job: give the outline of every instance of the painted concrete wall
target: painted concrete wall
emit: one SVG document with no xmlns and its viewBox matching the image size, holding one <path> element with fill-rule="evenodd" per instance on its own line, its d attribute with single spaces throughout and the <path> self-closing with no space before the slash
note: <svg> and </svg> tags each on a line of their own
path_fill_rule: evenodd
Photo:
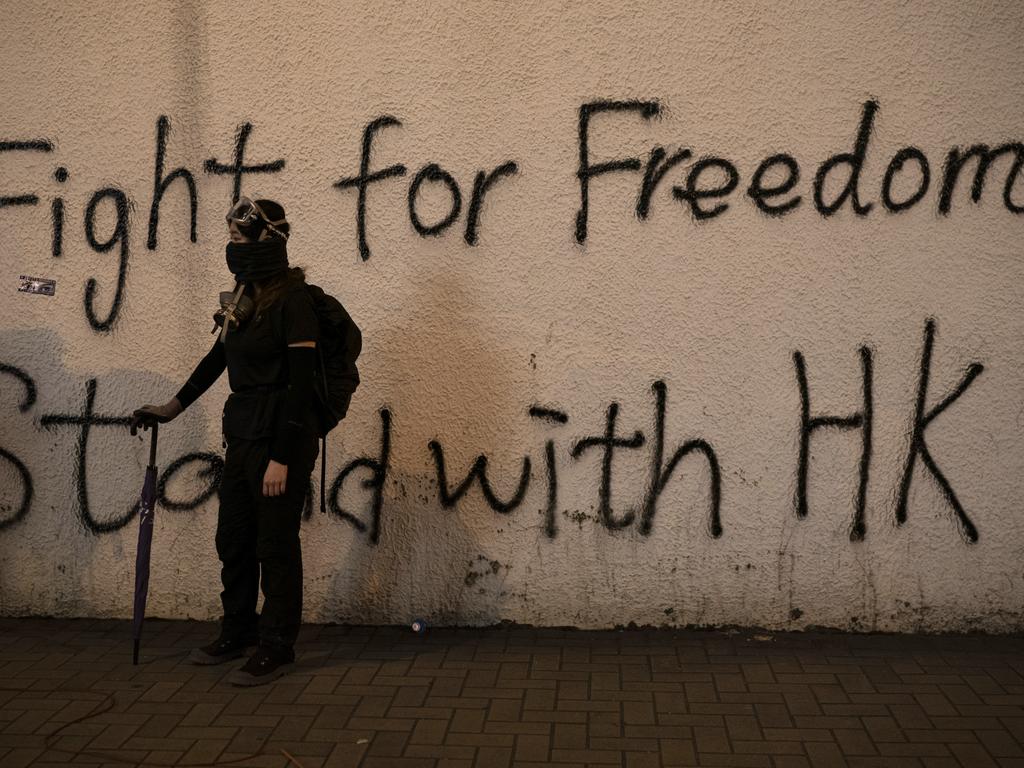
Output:
<svg viewBox="0 0 1024 768">
<path fill-rule="evenodd" d="M 353 622 L 522 623 L 606 627 L 625 624 L 823 626 L 862 630 L 1021 630 L 1023 623 L 1024 347 L 1022 19 L 1017 3 L 705 3 L 535 2 L 311 3 L 7 3 L 0 39 L 0 232 L 3 296 L 0 312 L 0 615 L 128 616 L 137 525 L 126 516 L 141 485 L 147 443 L 129 437 L 123 420 L 138 403 L 169 399 L 207 348 L 217 292 L 228 287 L 223 216 L 234 191 L 282 200 L 292 221 L 291 259 L 343 300 L 364 331 L 361 390 L 327 450 L 332 512 L 313 512 L 303 527 L 308 620 Z M 159 458 L 163 480 L 154 551 L 150 615 L 205 618 L 218 616 L 219 568 L 213 546 L 224 380 L 162 434 Z M 405 173 L 365 185 L 365 248 L 360 249 L 357 190 L 367 126 L 388 115 L 370 135 L 369 174 L 401 164 Z M 19 275 L 56 279 L 53 297 L 18 292 Z M 474 209 L 474 181 L 492 181 Z"/>
</svg>

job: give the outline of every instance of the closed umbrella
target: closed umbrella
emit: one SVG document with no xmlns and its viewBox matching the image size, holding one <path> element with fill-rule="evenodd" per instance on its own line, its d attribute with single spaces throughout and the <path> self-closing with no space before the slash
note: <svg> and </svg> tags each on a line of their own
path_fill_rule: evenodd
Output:
<svg viewBox="0 0 1024 768">
<path fill-rule="evenodd" d="M 133 665 L 138 664 L 141 637 L 149 586 L 150 562 L 157 482 L 156 454 L 158 435 L 158 424 L 153 422 L 151 439 L 149 464 L 146 469 L 145 480 L 140 496 L 135 508 L 139 516 L 139 531 L 136 558 L 133 620 Z"/>
</svg>

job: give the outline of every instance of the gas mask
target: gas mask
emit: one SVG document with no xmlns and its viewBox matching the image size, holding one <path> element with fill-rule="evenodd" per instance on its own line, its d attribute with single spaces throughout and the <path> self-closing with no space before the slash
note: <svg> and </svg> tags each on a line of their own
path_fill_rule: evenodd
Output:
<svg viewBox="0 0 1024 768">
<path fill-rule="evenodd" d="M 224 291 L 219 294 L 220 308 L 215 312 L 213 317 L 215 325 L 210 333 L 220 333 L 219 340 L 223 344 L 229 331 L 237 331 L 253 313 L 254 304 L 251 298 L 244 295 L 246 284 L 243 282 L 239 282 L 235 291 Z"/>
</svg>

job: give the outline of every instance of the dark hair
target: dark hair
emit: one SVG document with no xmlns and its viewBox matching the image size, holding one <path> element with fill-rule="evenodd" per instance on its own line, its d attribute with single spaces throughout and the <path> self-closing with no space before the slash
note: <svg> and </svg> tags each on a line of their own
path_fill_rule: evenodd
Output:
<svg viewBox="0 0 1024 768">
<path fill-rule="evenodd" d="M 260 314 L 272 306 L 287 293 L 305 283 L 305 273 L 301 267 L 292 267 L 260 284 L 261 289 L 259 295 L 254 301 L 256 314 Z"/>
</svg>

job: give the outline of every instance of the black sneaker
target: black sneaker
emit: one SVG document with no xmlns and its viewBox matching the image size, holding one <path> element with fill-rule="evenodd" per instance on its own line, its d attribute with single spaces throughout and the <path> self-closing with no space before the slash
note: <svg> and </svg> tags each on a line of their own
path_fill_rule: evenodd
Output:
<svg viewBox="0 0 1024 768">
<path fill-rule="evenodd" d="M 231 674 L 227 679 L 232 685 L 248 687 L 262 685 L 277 679 L 289 672 L 294 665 L 295 656 L 293 651 L 289 649 L 279 649 L 260 646 L 250 657 L 245 665 Z"/>
<path fill-rule="evenodd" d="M 200 665 L 215 665 L 234 660 L 243 656 L 250 647 L 256 645 L 255 641 L 231 639 L 222 636 L 212 643 L 202 647 L 195 648 L 190 652 L 189 659 L 192 663 Z"/>
</svg>

